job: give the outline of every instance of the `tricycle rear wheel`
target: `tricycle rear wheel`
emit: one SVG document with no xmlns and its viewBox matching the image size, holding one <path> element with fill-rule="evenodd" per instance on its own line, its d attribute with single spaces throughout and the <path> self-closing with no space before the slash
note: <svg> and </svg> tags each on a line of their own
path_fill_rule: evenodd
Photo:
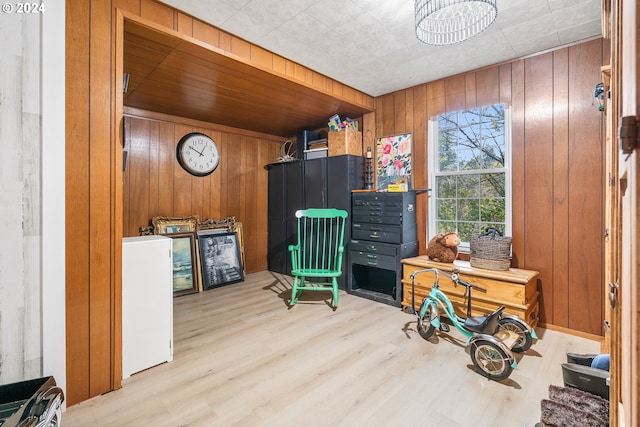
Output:
<svg viewBox="0 0 640 427">
<path fill-rule="evenodd" d="M 509 377 L 513 369 L 509 362 L 509 357 L 503 349 L 494 343 L 483 339 L 472 342 L 470 352 L 471 358 L 474 365 L 481 373 L 485 377 L 495 380 L 501 380 Z"/>
<path fill-rule="evenodd" d="M 515 343 L 511 349 L 514 352 L 521 353 L 527 351 L 532 345 L 533 339 L 531 334 L 527 328 L 515 319 L 509 318 L 501 318 L 499 321 L 499 330 L 505 330 L 516 333 L 518 335 L 518 339 Z"/>
</svg>

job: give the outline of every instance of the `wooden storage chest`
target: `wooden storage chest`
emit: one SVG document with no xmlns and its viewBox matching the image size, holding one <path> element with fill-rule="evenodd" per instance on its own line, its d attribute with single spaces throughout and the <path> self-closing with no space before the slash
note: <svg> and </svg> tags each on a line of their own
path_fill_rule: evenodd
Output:
<svg viewBox="0 0 640 427">
<path fill-rule="evenodd" d="M 539 308 L 538 302 L 537 277 L 539 272 L 512 268 L 506 271 L 497 271 L 473 268 L 467 262 L 457 261 L 453 264 L 433 262 L 425 255 L 412 258 L 402 259 L 403 269 L 403 295 L 402 306 L 405 311 L 409 311 L 412 303 L 412 289 L 410 276 L 414 271 L 429 268 L 436 268 L 450 274 L 454 268 L 457 268 L 462 279 L 467 282 L 478 285 L 486 289 L 486 293 L 476 290 L 472 290 L 472 315 L 476 316 L 491 313 L 501 305 L 505 305 L 505 312 L 520 316 L 532 326 L 537 325 Z M 464 287 L 460 286 L 455 287 L 448 277 L 440 276 L 440 288 L 451 300 L 458 315 L 466 316 L 466 299 L 464 299 Z M 423 298 L 427 296 L 435 279 L 435 272 L 426 272 L 415 276 L 415 293 L 414 306 L 416 310 L 420 308 Z"/>
</svg>

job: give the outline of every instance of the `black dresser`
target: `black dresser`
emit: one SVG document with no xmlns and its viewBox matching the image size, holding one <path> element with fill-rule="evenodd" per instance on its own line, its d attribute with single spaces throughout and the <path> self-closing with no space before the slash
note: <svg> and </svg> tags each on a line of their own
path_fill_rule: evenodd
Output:
<svg viewBox="0 0 640 427">
<path fill-rule="evenodd" d="M 416 212 L 416 192 L 352 192 L 352 230 L 349 251 L 348 292 L 360 296 L 395 306 L 400 307 L 402 299 L 402 270 L 401 259 L 418 255 Z"/>
</svg>

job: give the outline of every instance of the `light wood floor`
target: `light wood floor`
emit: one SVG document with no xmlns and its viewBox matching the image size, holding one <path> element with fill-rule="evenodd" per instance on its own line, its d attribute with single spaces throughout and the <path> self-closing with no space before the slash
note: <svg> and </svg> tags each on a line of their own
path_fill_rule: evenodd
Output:
<svg viewBox="0 0 640 427">
<path fill-rule="evenodd" d="M 501 382 L 490 381 L 476 373 L 457 331 L 438 335 L 437 342 L 424 341 L 416 332 L 415 316 L 403 313 L 400 309 L 341 292 L 339 308 L 334 313 L 319 293 L 306 293 L 292 310 L 286 307 L 291 278 L 269 272 L 249 274 L 244 282 L 174 299 L 174 360 L 136 374 L 124 381 L 122 388 L 69 408 L 62 416 L 63 427 L 120 426 L 368 426 L 534 426 L 540 419 L 540 400 L 547 397 L 549 384 L 562 385 L 561 365 L 567 352 L 598 352 L 599 342 L 538 328 L 539 339 L 524 355 L 518 355 L 519 367 L 508 379 Z"/>
</svg>

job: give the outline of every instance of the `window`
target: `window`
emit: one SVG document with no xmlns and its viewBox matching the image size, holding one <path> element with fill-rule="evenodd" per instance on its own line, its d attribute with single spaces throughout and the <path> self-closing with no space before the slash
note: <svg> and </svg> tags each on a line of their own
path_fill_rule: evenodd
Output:
<svg viewBox="0 0 640 427">
<path fill-rule="evenodd" d="M 429 147 L 430 171 L 429 225 L 430 237 L 440 232 L 456 231 L 460 236 L 462 243 L 460 249 L 468 249 L 469 235 L 478 234 L 488 227 L 496 228 L 506 235 L 511 235 L 511 209 L 510 110 L 502 104 L 442 114 L 430 121 Z"/>
</svg>

